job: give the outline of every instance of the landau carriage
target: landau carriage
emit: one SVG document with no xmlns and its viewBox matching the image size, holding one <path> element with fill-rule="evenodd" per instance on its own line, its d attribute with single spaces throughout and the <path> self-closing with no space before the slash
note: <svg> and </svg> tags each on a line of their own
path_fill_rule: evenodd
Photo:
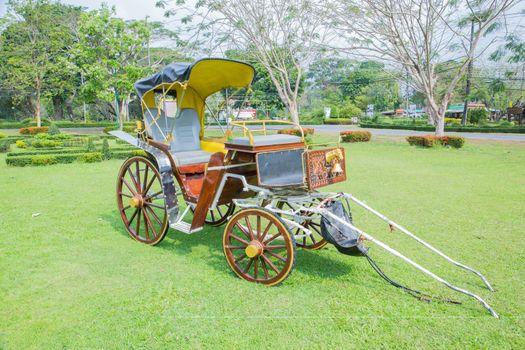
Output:
<svg viewBox="0 0 525 350">
<path fill-rule="evenodd" d="M 479 296 L 453 285 L 354 225 L 350 213 L 350 202 L 360 206 L 382 219 L 392 228 L 410 237 L 451 263 L 479 276 L 488 288 L 493 290 L 488 281 L 478 272 L 452 259 L 414 234 L 348 193 L 319 192 L 318 188 L 346 180 L 345 157 L 344 149 L 338 146 L 310 147 L 306 145 L 303 131 L 299 125 L 285 121 L 232 121 L 221 138 L 204 136 L 205 111 L 208 97 L 228 88 L 249 89 L 255 73 L 252 65 L 239 61 L 209 58 L 190 63 L 173 63 L 154 75 L 136 82 L 135 87 L 143 110 L 143 121 L 137 130 L 137 138 L 121 131 L 113 131 L 113 135 L 143 150 L 145 155 L 133 156 L 126 160 L 119 171 L 117 185 L 117 204 L 125 227 L 132 238 L 139 242 L 151 245 L 161 242 L 170 228 L 185 234 L 197 233 L 206 225 L 216 226 L 225 225 L 222 243 L 226 261 L 234 273 L 244 280 L 269 285 L 278 285 L 289 276 L 294 266 L 296 248 L 318 250 L 329 243 L 345 254 L 370 256 L 364 242 L 371 242 L 399 258 L 448 287 L 476 299 L 497 318 L 495 311 Z M 299 136 L 272 133 L 268 124 L 279 124 L 296 129 Z M 369 260 L 376 271 L 386 279 L 373 260 Z M 387 279 L 395 285 L 409 291 L 414 291 Z"/>
</svg>

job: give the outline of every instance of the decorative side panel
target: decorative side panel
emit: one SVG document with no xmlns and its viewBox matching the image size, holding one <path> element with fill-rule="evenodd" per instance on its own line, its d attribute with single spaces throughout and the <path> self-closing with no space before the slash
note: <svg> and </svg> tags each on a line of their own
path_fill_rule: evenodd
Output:
<svg viewBox="0 0 525 350">
<path fill-rule="evenodd" d="M 306 173 L 306 178 L 309 189 L 314 189 L 336 183 L 341 182 L 346 180 L 345 156 L 343 148 L 328 148 L 330 149 L 316 150 L 304 152 Z"/>
</svg>

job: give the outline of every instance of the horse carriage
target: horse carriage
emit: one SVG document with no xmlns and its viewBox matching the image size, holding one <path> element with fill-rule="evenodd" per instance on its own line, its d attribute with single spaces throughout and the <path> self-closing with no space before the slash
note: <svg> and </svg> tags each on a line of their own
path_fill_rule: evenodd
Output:
<svg viewBox="0 0 525 350">
<path fill-rule="evenodd" d="M 291 122 L 272 120 L 232 121 L 222 136 L 204 135 L 207 98 L 225 89 L 238 88 L 248 92 L 255 73 L 251 65 L 243 62 L 223 59 L 202 59 L 192 63 L 176 63 L 169 65 L 156 74 L 136 82 L 135 87 L 143 110 L 143 122 L 139 123 L 136 137 L 122 131 L 114 131 L 110 134 L 144 150 L 144 155 L 133 156 L 126 160 L 119 171 L 117 185 L 117 204 L 124 225 L 130 236 L 139 242 L 151 245 L 160 244 L 170 227 L 186 235 L 201 231 L 205 225 L 219 226 L 225 224 L 222 242 L 226 262 L 237 276 L 247 281 L 270 285 L 280 284 L 289 276 L 294 266 L 296 248 L 316 250 L 332 243 L 342 253 L 369 257 L 364 241 L 371 242 L 454 290 L 475 298 L 497 318 L 495 311 L 480 297 L 466 290 L 453 285 L 354 225 L 350 211 L 350 202 L 360 206 L 382 219 L 392 228 L 410 237 L 451 263 L 479 276 L 488 288 L 493 290 L 488 281 L 478 272 L 452 259 L 414 234 L 348 193 L 319 192 L 318 188 L 346 180 L 345 153 L 340 145 L 306 146 L 302 127 Z M 279 125 L 297 129 L 296 135 L 276 134 L 272 132 Z M 413 291 L 398 284 L 394 285 Z"/>
</svg>

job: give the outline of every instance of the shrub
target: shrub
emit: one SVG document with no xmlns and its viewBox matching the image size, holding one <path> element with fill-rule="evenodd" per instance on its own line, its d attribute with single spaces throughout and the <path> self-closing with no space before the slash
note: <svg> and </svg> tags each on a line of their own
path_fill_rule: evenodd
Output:
<svg viewBox="0 0 525 350">
<path fill-rule="evenodd" d="M 32 146 L 36 148 L 53 148 L 57 146 L 61 146 L 63 144 L 62 143 L 57 141 L 45 139 L 43 139 L 37 140 L 39 139 L 32 141 Z"/>
<path fill-rule="evenodd" d="M 364 113 L 359 108 L 352 103 L 351 102 L 347 102 L 340 108 L 339 113 L 339 117 L 342 118 L 346 118 L 359 117 Z"/>
<path fill-rule="evenodd" d="M 0 139 L 6 138 L 8 136 L 6 134 L 2 133 L 0 133 Z"/>
<path fill-rule="evenodd" d="M 472 109 L 467 112 L 468 121 L 473 124 L 479 124 L 485 122 L 488 118 L 488 111 L 485 109 L 480 109 L 482 108 L 478 109 Z"/>
<path fill-rule="evenodd" d="M 4 153 L 9 151 L 10 150 L 10 146 L 12 142 L 12 140 L 10 139 L 2 139 L 4 140 L 0 140 L 0 153 Z"/>
<path fill-rule="evenodd" d="M 25 141 L 21 140 L 17 140 L 15 143 L 17 148 L 27 148 L 27 145 Z"/>
<path fill-rule="evenodd" d="M 343 131 L 339 133 L 342 140 L 342 142 L 366 142 L 370 141 L 372 135 L 370 132 L 366 131 Z"/>
<path fill-rule="evenodd" d="M 286 129 L 282 129 L 278 130 L 278 134 L 285 134 L 290 135 L 301 136 L 301 132 L 299 129 L 295 128 L 284 128 Z M 302 128 L 304 135 L 305 136 L 314 134 L 314 128 Z"/>
<path fill-rule="evenodd" d="M 448 145 L 454 148 L 462 148 L 465 142 L 465 138 L 460 136 L 448 136 L 447 139 L 446 145 Z"/>
<path fill-rule="evenodd" d="M 102 145 L 102 156 L 104 160 L 107 160 L 111 159 L 111 151 L 109 147 L 109 144 L 107 139 L 104 139 Z"/>
<path fill-rule="evenodd" d="M 94 152 L 96 151 L 96 147 L 95 147 L 93 138 L 88 138 L 87 141 L 86 151 L 89 152 Z"/>
<path fill-rule="evenodd" d="M 48 133 L 50 135 L 59 135 L 60 133 L 59 127 L 54 123 L 52 123 L 49 128 Z"/>
<path fill-rule="evenodd" d="M 447 136 L 439 137 L 431 135 L 427 135 L 423 136 L 410 136 L 406 137 L 407 142 L 411 145 L 430 148 L 436 145 L 450 146 L 454 148 L 461 148 L 465 142 L 465 138 L 458 136 Z"/>
<path fill-rule="evenodd" d="M 102 153 L 98 152 L 89 152 L 91 153 L 86 153 L 82 154 L 78 157 L 78 161 L 85 163 L 91 163 L 98 162 L 102 161 Z"/>
<path fill-rule="evenodd" d="M 35 135 L 41 133 L 47 133 L 48 131 L 48 127 L 30 127 L 26 128 L 21 128 L 19 131 L 20 134 L 26 134 Z"/>
<path fill-rule="evenodd" d="M 41 166 L 48 165 L 57 164 L 57 160 L 55 156 L 51 155 L 36 155 L 31 158 L 31 163 L 32 165 Z"/>
</svg>

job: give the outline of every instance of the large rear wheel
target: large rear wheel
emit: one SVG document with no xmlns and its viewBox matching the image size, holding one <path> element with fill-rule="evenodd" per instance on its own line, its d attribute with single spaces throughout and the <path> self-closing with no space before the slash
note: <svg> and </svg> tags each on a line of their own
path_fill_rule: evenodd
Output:
<svg viewBox="0 0 525 350">
<path fill-rule="evenodd" d="M 291 273 L 295 260 L 295 240 L 282 220 L 277 216 L 266 209 L 258 208 L 250 208 L 241 210 L 232 216 L 225 229 L 223 239 L 223 246 L 226 259 L 231 268 L 239 277 L 248 281 L 269 285 L 276 285 L 282 283 Z"/>
<path fill-rule="evenodd" d="M 117 183 L 117 203 L 120 214 L 125 227 L 131 237 L 139 242 L 151 245 L 155 245 L 162 241 L 166 234 L 168 229 L 168 219 L 162 185 L 160 179 L 160 174 L 155 164 L 148 158 L 141 156 L 133 156 L 126 160 L 119 171 Z"/>
</svg>

